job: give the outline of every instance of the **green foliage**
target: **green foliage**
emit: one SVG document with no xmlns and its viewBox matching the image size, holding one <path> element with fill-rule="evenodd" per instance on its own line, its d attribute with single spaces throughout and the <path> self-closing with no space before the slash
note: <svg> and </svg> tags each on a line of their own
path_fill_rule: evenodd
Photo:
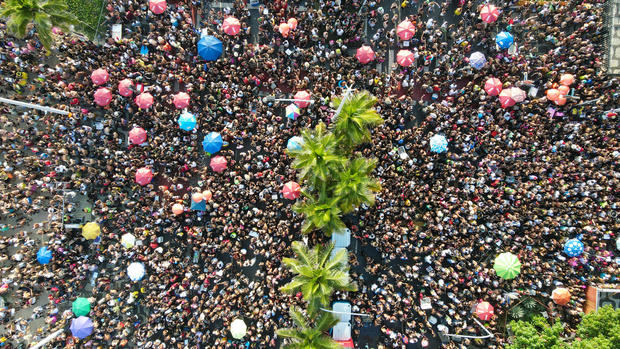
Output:
<svg viewBox="0 0 620 349">
<path fill-rule="evenodd" d="M 87 35 L 91 40 L 95 39 L 96 30 L 99 23 L 99 17 L 101 14 L 101 22 L 104 22 L 105 9 L 101 12 L 106 0 L 64 0 L 68 6 L 70 12 L 80 19 L 80 23 L 77 26 L 79 31 Z M 100 26 L 99 31 L 106 30 L 101 27 Z"/>
<path fill-rule="evenodd" d="M 318 200 L 306 192 L 302 192 L 306 199 L 294 205 L 292 210 L 305 216 L 305 220 L 301 230 L 304 235 L 315 229 L 322 230 L 327 236 L 331 236 L 335 232 L 345 228 L 345 224 L 341 220 L 340 215 L 342 212 L 338 205 L 339 197 L 329 198 L 325 195 L 321 195 Z"/>
<path fill-rule="evenodd" d="M 334 196 L 338 198 L 338 205 L 341 211 L 346 214 L 350 212 L 363 203 L 370 206 L 374 205 L 375 199 L 374 193 L 380 191 L 381 187 L 378 181 L 374 179 L 370 176 L 376 165 L 376 159 L 369 160 L 364 158 L 358 158 L 349 162 L 345 169 L 338 174 L 337 181 L 334 186 L 333 191 Z"/>
<path fill-rule="evenodd" d="M 52 32 L 52 27 L 57 27 L 66 32 L 70 32 L 70 26 L 78 23 L 77 17 L 67 11 L 67 6 L 64 0 L 6 0 L 2 5 L 0 12 L 0 17 L 8 17 L 7 25 L 9 32 L 18 38 L 24 38 L 28 32 L 29 27 L 32 25 L 38 35 L 39 40 L 45 48 L 49 51 L 53 43 Z"/>
<path fill-rule="evenodd" d="M 564 330 L 563 326 L 560 322 L 556 322 L 553 326 L 550 326 L 545 318 L 541 316 L 536 316 L 530 321 L 511 321 L 510 326 L 514 336 L 511 344 L 506 347 L 509 349 L 561 349 L 569 347 L 562 340 L 561 335 Z"/>
<path fill-rule="evenodd" d="M 295 252 L 298 258 L 283 258 L 282 262 L 288 267 L 295 276 L 291 282 L 281 288 L 282 292 L 293 294 L 301 289 L 303 297 L 309 304 L 308 313 L 312 316 L 320 312 L 319 308 L 328 306 L 331 298 L 332 293 L 336 290 L 353 291 L 357 290 L 356 285 L 350 282 L 348 273 L 347 260 L 348 256 L 345 249 L 340 251 L 330 260 L 330 255 L 334 247 L 332 244 L 322 247 L 318 245 L 311 249 L 301 242 L 297 241 L 292 243 L 292 248 Z"/>
<path fill-rule="evenodd" d="M 598 311 L 585 315 L 578 327 L 577 335 L 585 341 L 590 341 L 593 343 L 603 343 L 607 340 L 610 344 L 609 348 L 620 348 L 620 309 L 613 309 L 611 305 L 609 305 L 598 309 Z"/>
<path fill-rule="evenodd" d="M 541 312 L 545 310 L 543 306 L 538 303 L 537 301 L 530 297 L 524 297 L 523 300 L 514 306 L 509 310 L 509 314 L 512 319 L 515 320 L 531 321 L 535 316 L 539 316 Z"/>
<path fill-rule="evenodd" d="M 377 103 L 377 99 L 366 91 L 363 91 L 352 96 L 347 99 L 336 121 L 331 127 L 340 145 L 347 149 L 351 149 L 365 142 L 370 141 L 370 127 L 381 125 L 384 121 L 379 115 L 373 107 Z M 342 102 L 342 98 L 336 97 L 331 103 L 333 108 L 338 108 Z"/>
<path fill-rule="evenodd" d="M 327 330 L 335 325 L 339 321 L 330 313 L 322 312 L 316 321 L 307 321 L 304 317 L 300 310 L 293 308 L 290 311 L 290 316 L 293 321 L 295 326 L 293 328 L 279 329 L 277 331 L 278 336 L 282 337 L 287 339 L 288 343 L 282 347 L 286 349 L 341 349 L 340 345 L 325 334 Z"/>
</svg>

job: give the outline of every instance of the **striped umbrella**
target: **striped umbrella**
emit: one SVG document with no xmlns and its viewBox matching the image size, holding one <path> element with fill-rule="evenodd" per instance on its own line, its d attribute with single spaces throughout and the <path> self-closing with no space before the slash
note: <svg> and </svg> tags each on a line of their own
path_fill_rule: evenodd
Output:
<svg viewBox="0 0 620 349">
<path fill-rule="evenodd" d="M 407 50 L 400 50 L 397 54 L 397 55 L 396 59 L 398 64 L 404 67 L 408 67 L 412 65 L 414 63 L 415 57 L 413 53 L 411 51 Z"/>
<path fill-rule="evenodd" d="M 521 264 L 516 255 L 508 252 L 505 253 L 501 253 L 495 260 L 493 267 L 499 277 L 506 280 L 515 278 L 520 272 Z"/>
<path fill-rule="evenodd" d="M 484 321 L 488 321 L 489 320 L 493 317 L 494 313 L 494 307 L 489 303 L 485 301 L 478 303 L 475 309 L 475 313 L 478 317 L 480 319 Z"/>
</svg>

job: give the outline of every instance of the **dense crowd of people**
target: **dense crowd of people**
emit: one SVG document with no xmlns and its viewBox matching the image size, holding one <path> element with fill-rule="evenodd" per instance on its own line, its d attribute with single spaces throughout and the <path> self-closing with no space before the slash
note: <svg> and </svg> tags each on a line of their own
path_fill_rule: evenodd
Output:
<svg viewBox="0 0 620 349">
<path fill-rule="evenodd" d="M 586 285 L 617 283 L 618 173 L 618 81 L 604 74 L 604 1 L 523 2 L 507 1 L 496 4 L 503 10 L 497 23 L 485 24 L 479 18 L 479 1 L 402 2 L 383 8 L 380 1 L 313 1 L 300 10 L 300 1 L 273 0 L 251 10 L 238 0 L 231 7 L 202 9 L 199 1 L 170 3 L 162 16 L 149 13 L 147 1 L 110 0 L 106 12 L 107 25 L 123 24 L 123 39 L 96 44 L 72 34 L 57 35 L 57 49 L 47 58 L 34 35 L 21 42 L 10 36 L 0 24 L 0 95 L 72 111 L 71 116 L 1 107 L 0 248 L 6 307 L 1 313 L 6 346 L 38 340 L 69 322 L 71 301 L 80 296 L 90 298 L 95 331 L 86 344 L 95 347 L 182 348 L 274 348 L 283 343 L 274 330 L 291 326 L 288 309 L 303 302 L 278 290 L 291 276 L 279 261 L 292 255 L 291 242 L 300 239 L 301 218 L 279 194 L 283 184 L 297 177 L 285 152 L 288 139 L 334 115 L 328 103 L 348 86 L 369 91 L 380 100 L 376 107 L 385 122 L 359 152 L 379 160 L 375 174 L 383 186 L 374 207 L 363 207 L 346 219 L 360 248 L 350 252 L 351 275 L 360 291 L 334 296 L 352 301 L 354 311 L 371 315 L 371 322 L 380 329 L 379 345 L 386 348 L 440 347 L 438 324 L 460 335 L 481 333 L 471 318 L 471 307 L 481 300 L 489 301 L 500 314 L 508 308 L 513 293 L 535 296 L 573 329 L 584 306 Z M 116 94 L 105 109 L 94 104 L 91 71 L 102 67 L 108 71 L 111 90 L 128 77 L 154 96 L 154 106 L 142 111 L 131 99 Z M 407 69 L 392 63 L 389 72 L 379 68 L 400 45 L 394 27 L 407 16 L 418 29 L 409 46 L 417 61 Z M 508 86 L 519 86 L 529 92 L 526 101 L 505 109 L 481 87 L 492 75 Z M 203 134 L 220 131 L 226 145 L 219 153 L 229 161 L 224 173 L 213 173 L 200 143 Z M 285 105 L 261 99 L 266 95 L 289 98 L 297 91 L 308 90 L 315 102 L 294 122 L 283 115 Z M 197 115 L 198 125 L 194 132 L 179 130 L 172 94 L 185 90 L 192 98 L 188 110 Z M 519 277 L 505 282 L 491 269 L 496 254 L 509 251 L 519 256 L 523 265 Z M 572 98 L 562 107 L 549 102 L 543 95 L 565 72 L 576 76 Z M 204 62 L 195 50 L 202 30 L 224 42 L 224 55 L 216 62 Z M 60 224 L 83 216 L 102 225 L 101 241 L 95 244 Z M 213 197 L 204 213 L 189 210 L 177 217 L 171 213 L 172 203 L 189 205 L 192 192 L 210 190 Z M 495 335 L 484 347 L 502 347 L 507 341 L 503 316 L 488 321 Z M 584 255 L 571 261 L 561 252 L 565 240 L 578 236 L 586 246 Z M 495 33 L 509 29 L 518 47 L 512 54 L 495 48 Z M 556 307 L 548 297 L 558 284 L 570 289 L 574 297 L 567 307 Z M 249 332 L 243 341 L 231 340 L 228 329 L 234 318 L 245 318 Z M 368 43 L 377 53 L 377 61 L 364 66 L 355 59 L 355 48 Z M 146 264 L 147 276 L 140 282 L 129 282 L 126 265 L 137 260 Z M 450 141 L 447 153 L 430 153 L 429 137 L 442 133 Z M 220 32 L 225 17 L 234 16 L 242 22 L 242 31 L 234 37 Z M 137 125 L 148 132 L 147 144 L 128 145 L 127 132 Z M 153 182 L 143 187 L 133 181 L 136 169 L 147 166 L 155 172 Z M 472 69 L 466 59 L 474 51 L 482 51 L 489 61 L 482 70 Z M 51 264 L 37 264 L 36 251 L 43 243 L 55 252 Z M 294 16 L 298 27 L 284 38 L 276 26 Z M 130 232 L 142 242 L 130 250 L 121 246 L 120 238 Z M 316 244 L 329 241 L 317 231 L 306 238 Z M 367 324 L 355 317 L 354 338 Z M 473 341 L 443 343 L 447 347 L 467 347 Z M 65 347 L 68 331 L 55 340 L 56 347 Z M 63 188 L 75 192 L 74 200 L 63 200 Z M 422 310 L 420 300 L 429 297 L 433 309 Z M 46 323 L 30 328 L 42 316 Z M 253 16 L 258 24 L 254 32 L 250 26 Z"/>
</svg>

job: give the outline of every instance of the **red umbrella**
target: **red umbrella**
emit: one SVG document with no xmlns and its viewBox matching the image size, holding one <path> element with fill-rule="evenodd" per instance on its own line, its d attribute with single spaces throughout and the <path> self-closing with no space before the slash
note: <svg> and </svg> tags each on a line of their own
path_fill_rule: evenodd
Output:
<svg viewBox="0 0 620 349">
<path fill-rule="evenodd" d="M 149 3 L 149 9 L 155 14 L 162 14 L 166 9 L 167 5 L 165 0 L 150 0 Z"/>
<path fill-rule="evenodd" d="M 148 109 L 153 103 L 153 97 L 150 93 L 146 92 L 142 93 L 136 97 L 135 101 L 138 106 L 142 109 Z"/>
<path fill-rule="evenodd" d="M 400 39 L 403 40 L 410 40 L 415 34 L 415 26 L 408 20 L 406 20 L 402 22 L 397 26 L 397 33 Z"/>
<path fill-rule="evenodd" d="M 400 50 L 397 55 L 396 59 L 399 65 L 406 67 L 412 65 L 415 59 L 414 55 L 411 51 L 407 50 Z"/>
<path fill-rule="evenodd" d="M 494 309 L 492 305 L 490 303 L 486 302 L 480 302 L 476 307 L 475 312 L 478 317 L 482 320 L 485 321 L 489 320 L 493 317 L 494 313 Z"/>
<path fill-rule="evenodd" d="M 129 97 L 132 96 L 133 92 L 134 85 L 132 81 L 129 79 L 125 79 L 121 81 L 120 82 L 118 86 L 119 94 L 125 97 Z"/>
<path fill-rule="evenodd" d="M 227 159 L 222 156 L 217 156 L 213 158 L 212 158 L 210 162 L 210 165 L 212 169 L 216 172 L 223 172 L 227 167 Z"/>
<path fill-rule="evenodd" d="M 303 90 L 305 91 L 299 91 L 294 95 L 294 99 L 297 100 L 304 100 L 308 102 L 298 101 L 293 102 L 300 108 L 304 108 L 308 106 L 309 106 L 310 102 L 311 95 L 307 91 Z"/>
<path fill-rule="evenodd" d="M 492 23 L 496 21 L 498 19 L 499 15 L 499 11 L 495 6 L 490 4 L 485 4 L 482 8 L 480 12 L 480 16 L 483 21 L 487 23 Z"/>
<path fill-rule="evenodd" d="M 356 57 L 360 63 L 365 64 L 369 63 L 375 59 L 375 54 L 373 50 L 368 46 L 361 46 L 361 47 L 357 49 Z"/>
<path fill-rule="evenodd" d="M 91 77 L 92 82 L 96 85 L 100 85 L 105 84 L 108 80 L 109 76 L 107 71 L 104 69 L 97 69 L 92 72 Z"/>
<path fill-rule="evenodd" d="M 143 186 L 144 186 L 150 183 L 153 177 L 152 171 L 148 168 L 141 168 L 137 170 L 135 177 L 135 181 L 139 184 Z"/>
<path fill-rule="evenodd" d="M 183 92 L 180 92 L 174 96 L 174 104 L 177 109 L 183 109 L 188 107 L 189 105 L 190 97 L 187 93 Z"/>
<path fill-rule="evenodd" d="M 138 145 L 143 143 L 146 141 L 147 135 L 146 131 L 143 128 L 139 127 L 134 127 L 129 133 L 129 139 L 132 144 L 134 144 Z"/>
<path fill-rule="evenodd" d="M 298 198 L 301 192 L 301 189 L 299 184 L 295 182 L 291 181 L 285 184 L 282 190 L 283 196 L 288 199 L 290 200 L 294 200 Z"/>
<path fill-rule="evenodd" d="M 502 83 L 499 79 L 495 78 L 489 78 L 485 83 L 484 88 L 487 93 L 491 96 L 497 96 L 502 90 Z"/>
<path fill-rule="evenodd" d="M 237 35 L 240 31 L 240 24 L 239 20 L 234 17 L 227 17 L 223 22 L 222 27 L 222 31 L 227 34 L 232 36 Z"/>
<path fill-rule="evenodd" d="M 110 102 L 112 98 L 112 94 L 110 90 L 106 88 L 99 88 L 94 94 L 94 99 L 96 104 L 100 106 L 107 106 Z"/>
</svg>

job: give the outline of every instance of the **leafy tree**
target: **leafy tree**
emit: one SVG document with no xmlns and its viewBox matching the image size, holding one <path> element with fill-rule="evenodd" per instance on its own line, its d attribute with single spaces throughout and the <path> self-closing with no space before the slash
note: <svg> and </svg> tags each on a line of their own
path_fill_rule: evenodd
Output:
<svg viewBox="0 0 620 349">
<path fill-rule="evenodd" d="M 290 312 L 290 316 L 294 322 L 295 328 L 278 329 L 277 334 L 282 337 L 287 339 L 288 343 L 283 346 L 284 349 L 341 349 L 341 345 L 333 340 L 325 334 L 328 329 L 334 326 L 339 321 L 331 314 L 323 311 L 313 325 L 306 320 L 300 310 L 292 308 Z"/>
<path fill-rule="evenodd" d="M 380 191 L 381 187 L 380 183 L 370 176 L 376 165 L 376 160 L 370 160 L 363 158 L 357 158 L 350 162 L 343 171 L 339 172 L 333 191 L 334 196 L 338 198 L 338 204 L 341 211 L 346 214 L 352 211 L 362 203 L 366 204 L 370 206 L 374 204 L 375 199 L 374 192 Z"/>
<path fill-rule="evenodd" d="M 339 207 L 338 203 L 339 199 L 338 197 L 329 198 L 324 194 L 320 196 L 318 200 L 304 191 L 301 193 L 306 197 L 305 200 L 298 203 L 293 206 L 293 210 L 298 213 L 303 214 L 305 218 L 301 231 L 306 234 L 315 229 L 321 229 L 327 236 L 331 236 L 333 232 L 346 228 L 345 224 L 340 217 L 342 211 Z"/>
<path fill-rule="evenodd" d="M 589 345 L 594 348 L 592 345 L 600 345 L 596 348 L 602 349 L 609 348 L 620 348 L 620 309 L 614 309 L 610 304 L 599 309 L 595 312 L 585 315 L 582 320 L 577 329 L 577 335 L 581 338 L 584 343 L 578 344 L 579 340 L 574 342 L 575 348 L 590 348 L 582 345 Z M 605 342 L 610 345 L 605 346 Z"/>
<path fill-rule="evenodd" d="M 511 321 L 510 326 L 514 336 L 511 344 L 506 347 L 509 349 L 563 349 L 568 348 L 567 344 L 562 341 L 561 334 L 565 330 L 561 322 L 557 322 L 551 327 L 543 316 L 536 316 L 530 321 Z"/>
<path fill-rule="evenodd" d="M 341 171 L 346 163 L 347 159 L 338 153 L 337 148 L 338 143 L 334 135 L 326 130 L 325 124 L 321 123 L 312 131 L 306 130 L 302 131 L 303 144 L 301 150 L 290 150 L 289 153 L 294 159 L 292 167 L 301 171 L 299 175 L 301 180 L 306 181 L 311 186 L 317 190 L 325 190 L 329 181 L 336 176 L 339 171 Z"/>
<path fill-rule="evenodd" d="M 291 282 L 281 288 L 282 292 L 292 294 L 301 289 L 303 297 L 309 304 L 308 312 L 311 315 L 318 313 L 320 307 L 328 306 L 333 292 L 336 290 L 353 291 L 357 290 L 356 284 L 351 283 L 348 274 L 348 268 L 346 265 L 348 256 L 346 250 L 339 251 L 334 257 L 330 259 L 330 255 L 335 245 L 331 244 L 324 247 L 318 245 L 311 249 L 301 242 L 296 241 L 292 243 L 292 248 L 295 252 L 298 258 L 283 258 L 282 262 L 296 275 Z"/>
<path fill-rule="evenodd" d="M 8 17 L 7 26 L 9 31 L 17 38 L 25 38 L 31 24 L 36 31 L 39 39 L 43 46 L 49 51 L 53 43 L 52 32 L 52 27 L 57 27 L 66 32 L 70 31 L 70 25 L 79 23 L 78 19 L 72 14 L 67 11 L 67 6 L 64 0 L 6 0 L 0 10 L 0 17 Z"/>
<path fill-rule="evenodd" d="M 384 122 L 383 120 L 373 107 L 377 103 L 377 99 L 366 91 L 362 91 L 348 98 L 342 108 L 337 120 L 331 127 L 339 143 L 346 149 L 351 149 L 360 144 L 370 141 L 370 127 L 378 126 Z M 342 98 L 336 97 L 332 102 L 332 108 L 338 108 L 342 102 Z"/>
</svg>

